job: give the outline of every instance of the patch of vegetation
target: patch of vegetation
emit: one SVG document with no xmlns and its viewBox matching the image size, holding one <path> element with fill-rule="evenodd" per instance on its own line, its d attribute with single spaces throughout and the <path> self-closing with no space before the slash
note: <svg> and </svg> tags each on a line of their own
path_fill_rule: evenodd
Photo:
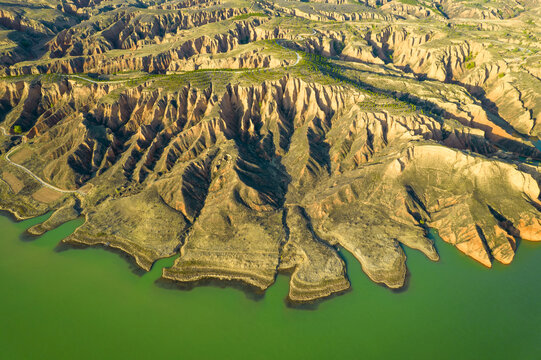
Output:
<svg viewBox="0 0 541 360">
<path fill-rule="evenodd" d="M 475 56 L 471 53 L 469 53 L 464 59 L 465 62 L 470 62 L 474 57 Z"/>
<path fill-rule="evenodd" d="M 415 104 L 399 101 L 395 101 L 389 98 L 385 97 L 375 96 L 374 98 L 363 101 L 357 105 L 362 109 L 366 110 L 371 112 L 384 110 L 386 111 L 402 113 L 413 112 L 417 112 L 417 107 Z M 423 113 L 422 108 L 419 112 Z"/>
<path fill-rule="evenodd" d="M 63 77 L 64 76 L 60 74 L 56 74 L 52 73 L 54 74 L 48 74 L 40 75 L 39 77 L 42 83 L 56 83 L 62 79 Z"/>
<path fill-rule="evenodd" d="M 341 41 L 334 41 L 332 44 L 334 50 L 337 55 L 340 55 L 345 47 L 345 43 Z"/>
<path fill-rule="evenodd" d="M 416 0 L 399 0 L 399 2 L 404 4 L 417 6 L 418 4 L 419 6 L 419 2 Z"/>
<path fill-rule="evenodd" d="M 264 17 L 268 16 L 264 13 L 260 12 L 255 12 L 251 13 L 248 13 L 239 15 L 232 18 L 232 20 L 243 20 L 247 19 L 251 17 Z"/>
<path fill-rule="evenodd" d="M 314 54 L 306 54 L 303 58 L 307 61 L 308 65 L 308 69 L 312 71 L 317 71 L 327 73 L 341 73 L 341 68 L 337 66 L 326 58 L 320 55 Z"/>
</svg>

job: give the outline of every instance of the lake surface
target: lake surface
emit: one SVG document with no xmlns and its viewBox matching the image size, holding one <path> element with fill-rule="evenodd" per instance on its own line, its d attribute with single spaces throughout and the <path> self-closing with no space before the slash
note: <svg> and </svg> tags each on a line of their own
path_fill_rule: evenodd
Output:
<svg viewBox="0 0 541 360">
<path fill-rule="evenodd" d="M 345 255 L 353 288 L 350 292 L 321 303 L 315 311 L 288 308 L 283 300 L 288 292 L 288 278 L 280 275 L 263 299 L 255 301 L 239 290 L 231 288 L 201 287 L 189 291 L 160 287 L 155 284 L 163 267 L 172 264 L 172 259 L 161 260 L 152 271 L 141 276 L 134 274 L 126 261 L 119 256 L 101 249 L 54 251 L 57 243 L 82 222 L 74 221 L 31 241 L 21 236 L 25 229 L 40 221 L 36 219 L 16 223 L 0 215 L 0 359 L 143 359 L 147 358 L 210 359 L 314 359 L 318 358 L 417 359 L 541 359 L 541 244 L 521 243 L 514 262 L 509 266 L 497 265 L 490 271 L 441 241 L 436 242 L 442 261 L 434 264 L 417 251 L 407 250 L 411 279 L 407 291 L 394 293 L 369 281 L 351 255 Z"/>
</svg>

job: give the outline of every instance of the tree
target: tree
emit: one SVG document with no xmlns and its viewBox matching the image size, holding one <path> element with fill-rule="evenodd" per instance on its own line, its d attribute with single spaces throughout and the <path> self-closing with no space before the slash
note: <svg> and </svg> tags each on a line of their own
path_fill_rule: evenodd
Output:
<svg viewBox="0 0 541 360">
<path fill-rule="evenodd" d="M 22 127 L 19 125 L 15 125 L 13 128 L 14 133 L 19 134 L 23 133 L 22 132 Z"/>
</svg>

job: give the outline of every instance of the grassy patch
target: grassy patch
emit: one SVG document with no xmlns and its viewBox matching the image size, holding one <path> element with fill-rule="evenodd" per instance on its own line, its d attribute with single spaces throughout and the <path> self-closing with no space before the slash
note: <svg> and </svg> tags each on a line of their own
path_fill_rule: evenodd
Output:
<svg viewBox="0 0 541 360">
<path fill-rule="evenodd" d="M 415 104 L 399 101 L 388 97 L 380 96 L 376 95 L 371 98 L 361 102 L 357 104 L 361 109 L 369 112 L 382 111 L 384 110 L 391 113 L 403 114 L 406 113 L 413 113 L 417 111 L 417 108 Z M 421 108 L 420 110 L 421 114 L 423 112 Z"/>
<path fill-rule="evenodd" d="M 399 2 L 404 4 L 417 6 L 418 4 L 419 6 L 419 2 L 416 0 L 399 0 Z"/>
<path fill-rule="evenodd" d="M 232 18 L 232 20 L 243 20 L 247 19 L 251 17 L 264 17 L 268 16 L 264 13 L 260 12 L 255 12 L 251 13 L 248 13 L 239 15 Z"/>
</svg>

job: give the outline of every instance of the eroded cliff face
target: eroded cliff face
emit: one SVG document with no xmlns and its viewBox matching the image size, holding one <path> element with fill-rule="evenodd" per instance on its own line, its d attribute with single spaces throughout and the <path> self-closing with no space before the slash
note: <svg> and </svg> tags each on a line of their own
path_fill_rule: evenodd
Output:
<svg viewBox="0 0 541 360">
<path fill-rule="evenodd" d="M 168 13 L 149 16 L 141 12 L 120 12 L 112 19 L 106 22 L 96 20 L 90 29 L 86 26 L 67 29 L 59 33 L 53 40 L 48 43 L 51 58 L 58 58 L 68 55 L 73 56 L 101 54 L 113 49 L 126 49 L 135 50 L 141 47 L 142 43 L 162 42 L 164 37 L 172 35 L 184 30 L 220 21 L 246 13 L 247 9 L 221 9 L 212 11 L 203 11 L 192 14 L 178 13 Z"/>
<path fill-rule="evenodd" d="M 427 228 L 435 228 L 444 240 L 489 268 L 494 260 L 508 264 L 515 254 L 518 239 L 540 241 L 538 176 L 533 167 L 521 167 L 498 160 L 462 152 L 462 148 L 492 151 L 489 139 L 472 137 L 471 132 L 446 132 L 440 122 L 415 110 L 409 114 L 393 114 L 387 111 L 366 111 L 362 106 L 372 96 L 343 86 L 322 86 L 289 77 L 252 86 L 229 85 L 222 94 L 211 88 L 203 90 L 188 86 L 172 92 L 138 86 L 125 91 L 112 85 L 81 86 L 72 81 L 49 84 L 14 83 L 3 87 L 1 103 L 12 123 L 24 125 L 32 142 L 24 146 L 28 155 L 16 160 L 57 187 L 80 190 L 78 210 L 87 220 L 65 243 L 109 246 L 131 254 L 139 266 L 148 270 L 155 260 L 181 252 L 173 267 L 164 270 L 164 278 L 187 283 L 210 278 L 239 281 L 263 290 L 272 284 L 278 271 L 291 271 L 290 300 L 308 301 L 350 288 L 343 261 L 337 251 L 338 245 L 353 254 L 371 279 L 395 289 L 403 286 L 407 274 L 403 245 L 421 251 L 434 262 L 439 258 L 433 242 L 426 237 Z M 74 214 L 74 205 L 56 205 L 64 213 Z M 34 231 L 44 231 L 53 225 L 46 224 Z M 34 158 L 47 159 L 46 164 L 34 162 Z M 56 104 L 52 110 L 44 104 Z"/>
<path fill-rule="evenodd" d="M 428 9 L 420 5 L 412 5 L 403 3 L 396 1 L 391 1 L 383 5 L 380 9 L 386 12 L 388 12 L 398 17 L 405 18 L 413 18 L 420 19 L 430 17 L 440 17 L 441 14 L 432 9 Z"/>
<path fill-rule="evenodd" d="M 293 64 L 294 60 L 279 59 L 271 55 L 262 55 L 258 50 L 253 50 L 234 55 L 221 58 L 211 57 L 195 56 L 188 59 L 174 62 L 169 65 L 167 72 L 172 73 L 186 71 L 191 71 L 201 69 L 243 69 L 282 68 Z"/>
<path fill-rule="evenodd" d="M 393 64 L 424 79 L 460 84 L 485 104 L 487 108 L 512 126 L 517 132 L 529 136 L 539 136 L 538 120 L 541 110 L 540 106 L 541 100 L 538 89 L 541 84 L 538 77 L 530 73 L 523 73 L 513 62 L 495 55 L 483 43 L 466 40 L 443 46 L 439 44 L 443 38 L 442 34 L 432 33 L 421 34 L 412 29 L 390 27 L 381 32 L 375 33 L 367 33 L 366 38 L 381 61 Z M 364 61 L 378 63 L 367 56 L 356 56 Z"/>
<path fill-rule="evenodd" d="M 166 26 L 159 21 L 179 29 L 182 25 L 189 26 L 194 23 L 192 17 L 179 15 L 177 19 L 166 19 L 158 18 L 144 25 L 141 20 L 134 24 L 124 23 L 134 16 L 131 12 L 112 25 L 108 25 L 107 29 L 99 32 L 99 36 L 75 34 L 73 28 L 59 34 L 49 45 L 51 59 L 41 64 L 15 66 L 5 69 L 6 75 L 15 76 L 33 74 L 56 73 L 71 74 L 91 72 L 110 74 L 125 71 L 135 71 L 142 70 L 149 73 L 164 73 L 171 71 L 190 70 L 190 65 L 198 62 L 192 58 L 197 55 L 227 53 L 244 44 L 261 40 L 281 38 L 285 36 L 285 32 L 277 28 L 271 30 L 258 28 L 266 21 L 260 18 L 234 22 L 229 31 L 210 35 L 203 35 L 180 40 L 168 39 L 167 35 L 173 30 L 162 28 Z M 108 52 L 116 49 L 137 50 L 143 43 L 148 46 L 148 42 L 156 44 L 159 50 L 150 53 L 146 51 L 131 53 L 122 53 L 117 56 L 111 57 Z M 271 66 L 269 56 L 265 58 L 239 59 L 236 65 L 242 67 L 257 66 L 261 64 Z M 200 16 L 198 20 L 215 21 L 242 13 L 238 11 L 221 12 L 221 17 L 214 15 L 211 19 Z M 164 48 L 161 43 L 170 44 Z M 220 65 L 212 63 L 212 68 Z M 231 59 L 232 64 L 237 60 Z M 138 37 L 145 39 L 139 41 Z M 74 37 L 77 41 L 73 42 Z"/>
<path fill-rule="evenodd" d="M 511 18 L 523 11 L 527 7 L 532 5 L 530 1 L 512 0 L 498 0 L 489 2 L 481 1 L 468 1 L 434 0 L 403 1 L 395 0 L 363 0 L 362 3 L 374 8 L 403 19 L 411 18 L 420 19 L 431 17 L 443 19 L 463 19 L 486 20 L 499 20 Z"/>
<path fill-rule="evenodd" d="M 525 2 L 515 0 L 507 2 L 501 1 L 495 2 L 495 4 L 486 3 L 481 5 L 473 6 L 459 2 L 456 2 L 448 0 L 438 0 L 440 7 L 449 17 L 456 18 L 491 20 L 510 18 L 514 16 L 525 8 Z"/>
<path fill-rule="evenodd" d="M 380 20 L 391 21 L 397 18 L 393 16 L 379 12 L 363 11 L 361 9 L 357 9 L 357 11 L 337 11 L 337 8 L 333 6 L 324 6 L 316 8 L 312 7 L 308 9 L 291 8 L 280 2 L 262 0 L 260 4 L 261 7 L 266 10 L 315 21 L 349 21 L 372 20 Z M 323 5 L 334 3 L 331 1 L 319 1 L 317 2 Z"/>
</svg>

